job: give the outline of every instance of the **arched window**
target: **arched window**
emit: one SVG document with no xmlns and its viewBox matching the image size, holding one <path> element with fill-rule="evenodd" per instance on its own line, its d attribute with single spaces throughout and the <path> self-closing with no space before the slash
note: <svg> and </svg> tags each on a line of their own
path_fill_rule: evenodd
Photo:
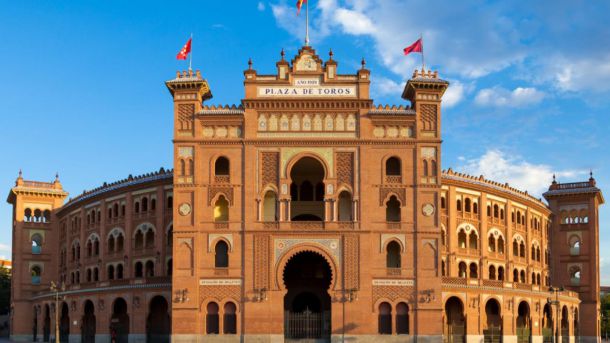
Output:
<svg viewBox="0 0 610 343">
<path fill-rule="evenodd" d="M 520 256 L 519 255 L 519 244 L 517 240 L 515 239 L 513 242 L 513 255 L 516 257 Z"/>
<path fill-rule="evenodd" d="M 31 269 L 31 281 L 32 285 L 40 285 L 41 281 L 41 276 L 42 270 L 40 266 L 36 265 L 34 265 Z"/>
<path fill-rule="evenodd" d="M 541 275 L 539 272 L 536 277 L 536 281 L 537 285 L 539 285 L 540 287 L 541 283 Z"/>
<path fill-rule="evenodd" d="M 166 269 L 167 267 L 167 275 L 169 276 L 173 275 L 173 260 L 171 257 L 169 260 L 168 258 Z"/>
<path fill-rule="evenodd" d="M 460 199 L 458 199 L 456 203 L 456 207 L 457 211 L 462 211 L 462 203 Z"/>
<path fill-rule="evenodd" d="M 462 249 L 466 249 L 466 244 L 467 236 L 465 230 L 461 229 L 458 234 L 458 247 Z"/>
<path fill-rule="evenodd" d="M 42 218 L 44 222 L 50 222 L 51 216 L 51 212 L 50 210 L 46 210 L 43 212 L 43 216 Z"/>
<path fill-rule="evenodd" d="M 425 176 L 429 176 L 429 171 L 428 164 L 427 160 L 423 160 L 423 175 Z"/>
<path fill-rule="evenodd" d="M 472 230 L 469 236 L 469 248 L 472 249 L 478 249 L 478 238 L 475 232 L 473 231 Z"/>
<path fill-rule="evenodd" d="M 531 277 L 531 282 L 534 286 L 536 283 L 536 273 L 532 272 Z"/>
<path fill-rule="evenodd" d="M 291 201 L 299 201 L 299 194 L 298 188 L 299 188 L 297 184 L 293 182 L 292 184 L 291 182 L 290 189 Z"/>
<path fill-rule="evenodd" d="M 339 221 L 353 221 L 352 208 L 353 210 L 352 201 L 352 197 L 350 193 L 346 191 L 344 191 L 339 194 L 338 209 L 338 213 Z"/>
<path fill-rule="evenodd" d="M 513 282 L 518 283 L 519 281 L 519 273 L 517 269 L 514 269 L 513 272 Z"/>
<path fill-rule="evenodd" d="M 93 269 L 93 280 L 94 282 L 98 282 L 99 280 L 99 271 L 97 267 Z"/>
<path fill-rule="evenodd" d="M 141 208 L 142 212 L 147 212 L 148 210 L 148 199 L 147 197 L 143 197 L 141 201 Z"/>
<path fill-rule="evenodd" d="M 173 198 L 172 196 L 168 196 L 167 199 L 166 203 L 166 207 L 169 209 L 172 209 L 173 207 Z"/>
<path fill-rule="evenodd" d="M 461 278 L 467 278 L 467 266 L 465 262 L 460 262 L 458 266 L 458 276 Z"/>
<path fill-rule="evenodd" d="M 470 198 L 465 198 L 464 203 L 464 208 L 465 212 L 471 212 L 471 202 Z"/>
<path fill-rule="evenodd" d="M 32 236 L 31 240 L 32 250 L 32 254 L 39 254 L 41 253 L 42 245 L 43 240 L 41 235 L 37 233 L 33 235 Z"/>
<path fill-rule="evenodd" d="M 504 269 L 501 265 L 499 268 L 498 266 L 498 275 L 497 279 L 501 281 L 504 281 Z"/>
<path fill-rule="evenodd" d="M 526 283 L 526 275 L 524 270 L 523 269 L 520 273 L 520 282 L 522 283 Z"/>
<path fill-rule="evenodd" d="M 145 246 L 146 248 L 150 248 L 154 247 L 155 235 L 155 233 L 152 228 L 149 228 L 145 236 Z"/>
<path fill-rule="evenodd" d="M 91 269 L 87 269 L 86 272 L 86 282 L 91 282 L 92 280 L 92 271 Z"/>
<path fill-rule="evenodd" d="M 392 309 L 390 304 L 386 302 L 382 302 L 379 306 L 378 321 L 378 333 L 383 334 L 392 335 Z"/>
<path fill-rule="evenodd" d="M 477 202 L 473 202 L 473 212 L 474 214 L 478 214 L 478 204 Z"/>
<path fill-rule="evenodd" d="M 35 209 L 34 212 L 34 221 L 37 222 L 41 222 L 42 220 L 42 211 L 39 209 Z"/>
<path fill-rule="evenodd" d="M 386 160 L 386 175 L 389 176 L 400 176 L 401 174 L 401 164 L 400 160 L 396 157 L 391 157 Z"/>
<path fill-rule="evenodd" d="M 497 204 L 495 204 L 493 205 L 493 209 L 494 213 L 493 214 L 494 218 L 498 218 L 499 216 L 499 208 Z"/>
<path fill-rule="evenodd" d="M 491 217 L 491 206 L 489 205 L 487 205 L 487 216 L 490 217 Z"/>
<path fill-rule="evenodd" d="M 570 255 L 574 256 L 580 254 L 580 245 L 581 247 L 580 238 L 577 236 L 573 236 L 569 238 L 570 251 Z"/>
<path fill-rule="evenodd" d="M 117 275 L 117 279 L 121 280 L 122 278 L 123 280 L 123 266 L 122 264 L 118 264 L 116 269 Z"/>
<path fill-rule="evenodd" d="M 219 157 L 215 162 L 215 175 L 220 176 L 227 176 L 229 175 L 230 167 L 229 161 L 227 158 L 223 157 Z"/>
<path fill-rule="evenodd" d="M 135 202 L 134 207 L 134 209 L 135 213 L 139 213 L 140 211 L 140 204 L 139 202 Z"/>
<path fill-rule="evenodd" d="M 314 195 L 313 186 L 308 180 L 304 180 L 300 187 L 300 201 L 314 201 Z"/>
<path fill-rule="evenodd" d="M 223 334 L 237 334 L 237 327 L 236 323 L 237 319 L 236 314 L 236 306 L 233 302 L 228 302 L 224 305 L 223 324 Z"/>
<path fill-rule="evenodd" d="M 441 208 L 444 209 L 446 208 L 446 199 L 443 195 L 443 197 L 441 197 Z"/>
<path fill-rule="evenodd" d="M 113 206 L 113 213 L 114 217 L 118 217 L 119 215 L 119 210 L 118 203 L 115 203 Z"/>
<path fill-rule="evenodd" d="M 571 284 L 574 286 L 578 286 L 580 285 L 581 277 L 581 271 L 580 267 L 576 266 L 572 266 L 569 271 Z"/>
<path fill-rule="evenodd" d="M 386 204 L 386 221 L 389 222 L 400 222 L 401 218 L 400 207 L 400 203 L 397 198 L 396 196 L 392 195 Z"/>
<path fill-rule="evenodd" d="M 215 249 L 215 268 L 225 268 L 229 267 L 228 246 L 226 242 L 221 240 L 216 244 Z"/>
<path fill-rule="evenodd" d="M 498 253 L 502 255 L 504 254 L 504 240 L 502 236 L 499 236 L 497 243 L 498 241 L 497 249 Z"/>
<path fill-rule="evenodd" d="M 446 276 L 446 265 L 445 260 L 442 260 L 441 267 L 441 276 Z"/>
<path fill-rule="evenodd" d="M 218 304 L 214 302 L 210 302 L 207 306 L 206 321 L 206 334 L 219 334 L 219 308 Z"/>
<path fill-rule="evenodd" d="M 520 244 L 520 248 L 519 250 L 520 254 L 519 256 L 523 258 L 525 258 L 526 254 L 525 256 L 525 243 L 522 241 Z"/>
<path fill-rule="evenodd" d="M 491 252 L 496 252 L 496 241 L 493 235 L 490 235 L 488 238 L 488 251 Z"/>
<path fill-rule="evenodd" d="M 31 222 L 33 218 L 32 217 L 32 210 L 30 208 L 26 208 L 24 212 L 24 221 L 27 222 Z"/>
<path fill-rule="evenodd" d="M 114 280 L 115 276 L 115 269 L 113 265 L 109 265 L 107 268 L 107 279 L 110 280 Z"/>
<path fill-rule="evenodd" d="M 134 276 L 137 278 L 142 278 L 143 276 L 143 263 L 139 261 L 135 263 L 134 272 Z"/>
<path fill-rule="evenodd" d="M 217 222 L 225 222 L 229 220 L 229 214 L 228 209 L 229 203 L 225 197 L 223 196 L 225 195 L 220 195 L 214 206 L 214 221 Z"/>
<path fill-rule="evenodd" d="M 154 262 L 151 260 L 150 260 L 146 262 L 145 269 L 145 275 L 147 278 L 150 277 L 154 277 L 155 272 L 154 271 Z"/>
<path fill-rule="evenodd" d="M 277 215 L 277 197 L 274 191 L 267 191 L 265 194 L 263 204 L 263 221 L 268 222 L 274 222 L 278 220 Z"/>
<path fill-rule="evenodd" d="M 91 257 L 92 255 L 93 248 L 92 241 L 90 240 L 88 240 L 86 244 L 87 257 Z"/>
<path fill-rule="evenodd" d="M 151 210 L 153 210 L 153 212 L 156 208 L 156 200 L 155 198 L 151 198 Z"/>
<path fill-rule="evenodd" d="M 396 307 L 396 334 L 409 334 L 409 320 L 408 305 L 403 302 L 399 302 Z"/>
<path fill-rule="evenodd" d="M 500 219 L 503 220 L 504 220 L 504 209 L 500 209 Z"/>
<path fill-rule="evenodd" d="M 471 263 L 469 267 L 470 274 L 470 278 L 474 279 L 478 278 L 478 267 L 476 263 Z"/>
<path fill-rule="evenodd" d="M 314 200 L 317 201 L 323 201 L 324 199 L 324 192 L 325 194 L 324 187 L 324 183 L 320 182 L 317 182 L 315 186 L 315 191 Z"/>
<path fill-rule="evenodd" d="M 184 159 L 180 159 L 179 175 L 184 176 L 186 175 L 186 168 L 185 161 Z"/>
<path fill-rule="evenodd" d="M 143 230 L 138 230 L 135 235 L 135 241 L 134 246 L 136 250 L 139 250 L 143 248 L 144 246 L 144 235 L 142 231 Z"/>
<path fill-rule="evenodd" d="M 491 280 L 495 280 L 496 278 L 496 270 L 495 266 L 491 265 L 489 267 L 489 279 Z"/>
<path fill-rule="evenodd" d="M 401 248 L 399 244 L 395 241 L 392 241 L 387 245 L 386 250 L 386 267 L 389 268 L 401 268 L 401 255 L 400 257 Z"/>
<path fill-rule="evenodd" d="M 532 245 L 531 248 L 531 257 L 532 261 L 535 261 L 536 257 L 536 247 Z"/>
</svg>

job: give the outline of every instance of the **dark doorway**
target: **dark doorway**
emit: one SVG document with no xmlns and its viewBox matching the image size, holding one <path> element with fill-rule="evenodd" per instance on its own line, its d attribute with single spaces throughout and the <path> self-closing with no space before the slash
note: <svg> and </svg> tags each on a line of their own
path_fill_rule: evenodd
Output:
<svg viewBox="0 0 610 343">
<path fill-rule="evenodd" d="M 331 303 L 328 291 L 331 281 L 331 269 L 326 260 L 319 254 L 312 252 L 303 252 L 297 254 L 290 259 L 284 270 L 284 282 L 288 291 L 284 299 L 285 321 L 284 329 L 286 341 L 311 340 L 330 342 L 331 322 Z"/>
<path fill-rule="evenodd" d="M 33 309 L 34 314 L 33 319 L 33 328 L 32 326 L 33 341 L 35 342 L 37 341 L 38 327 L 38 310 L 35 306 Z"/>
<path fill-rule="evenodd" d="M 66 342 L 67 343 L 69 340 L 70 321 L 69 314 L 69 308 L 67 304 L 63 302 L 61 309 L 60 328 L 60 342 L 62 343 Z"/>
<path fill-rule="evenodd" d="M 486 303 L 485 310 L 487 321 L 487 327 L 483 330 L 484 334 L 484 343 L 501 343 L 503 334 L 502 333 L 502 320 L 500 312 L 500 305 L 495 299 L 491 299 Z"/>
<path fill-rule="evenodd" d="M 170 316 L 168 312 L 168 304 L 165 298 L 161 296 L 155 296 L 150 303 L 149 314 L 147 320 L 147 343 L 169 343 L 170 341 L 171 323 Z"/>
<path fill-rule="evenodd" d="M 51 331 L 50 324 L 50 310 L 49 305 L 45 305 L 44 315 L 43 332 L 43 341 L 45 342 L 49 342 L 50 338 L 50 329 Z"/>
<path fill-rule="evenodd" d="M 465 319 L 463 311 L 464 309 L 463 305 L 460 299 L 456 297 L 450 297 L 445 304 L 445 313 L 446 321 L 444 324 L 444 342 L 449 343 L 464 343 L 466 330 Z"/>
<path fill-rule="evenodd" d="M 310 157 L 303 157 L 292 167 L 290 172 L 291 184 L 291 193 L 290 212 L 292 221 L 322 221 L 325 216 L 324 201 L 324 191 L 325 187 L 323 182 L 325 175 L 325 171 L 323 166 L 317 159 Z"/>
<path fill-rule="evenodd" d="M 527 302 L 523 301 L 519 304 L 518 311 L 518 315 L 516 323 L 517 325 L 517 343 L 531 343 L 531 322 L 529 306 Z"/>
<path fill-rule="evenodd" d="M 114 303 L 113 307 L 113 311 L 110 324 L 111 338 L 117 343 L 128 343 L 130 321 L 129 316 L 127 312 L 127 305 L 126 301 L 122 298 L 117 298 Z"/>
<path fill-rule="evenodd" d="M 95 343 L 96 327 L 96 321 L 94 305 L 92 301 L 88 300 L 84 306 L 84 314 L 82 318 L 81 329 L 82 330 L 81 335 L 81 339 L 83 343 Z"/>
</svg>

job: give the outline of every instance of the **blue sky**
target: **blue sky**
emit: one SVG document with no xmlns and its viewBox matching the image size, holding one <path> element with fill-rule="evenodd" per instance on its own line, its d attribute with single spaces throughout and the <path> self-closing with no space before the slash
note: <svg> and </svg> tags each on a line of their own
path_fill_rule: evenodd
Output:
<svg viewBox="0 0 610 343">
<path fill-rule="evenodd" d="M 294 1 L 259 1 L 186 1 L 171 3 L 162 1 L 4 2 L 0 7 L 0 69 L 3 80 L 0 84 L 0 142 L 4 148 L 0 158 L 0 180 L 7 194 L 21 167 L 25 178 L 50 182 L 58 171 L 63 185 L 74 196 L 83 191 L 114 180 L 171 166 L 171 129 L 172 101 L 162 81 L 172 78 L 177 70 L 187 66 L 174 56 L 193 32 L 193 66 L 207 77 L 214 95 L 213 104 L 238 103 L 243 96 L 243 73 L 251 56 L 258 72 L 273 72 L 282 47 L 290 58 L 303 43 L 305 16 L 295 17 Z M 332 47 L 341 73 L 353 73 L 363 56 L 372 72 L 375 103 L 404 104 L 400 96 L 403 84 L 420 62 L 418 55 L 402 56 L 400 51 L 423 33 L 426 63 L 453 83 L 445 96 L 443 116 L 443 166 L 485 176 L 541 195 L 555 173 L 562 182 L 586 180 L 590 168 L 603 191 L 610 185 L 610 160 L 606 141 L 610 130 L 610 26 L 610 3 L 606 1 L 533 1 L 468 1 L 310 0 L 312 45 L 324 59 Z M 602 282 L 610 285 L 610 206 L 601 207 Z M 0 255 L 10 256 L 10 205 L 0 205 Z"/>
</svg>

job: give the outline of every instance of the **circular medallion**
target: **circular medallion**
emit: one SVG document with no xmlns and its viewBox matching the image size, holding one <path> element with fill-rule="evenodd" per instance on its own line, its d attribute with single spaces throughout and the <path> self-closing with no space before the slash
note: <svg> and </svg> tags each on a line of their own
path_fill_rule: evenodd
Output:
<svg viewBox="0 0 610 343">
<path fill-rule="evenodd" d="M 190 204 L 186 203 L 183 203 L 179 206 L 178 210 L 180 215 L 185 216 L 190 214 L 191 212 L 191 208 Z"/>
<path fill-rule="evenodd" d="M 422 208 L 422 213 L 426 216 L 430 216 L 434 214 L 435 209 L 433 205 L 429 203 L 425 204 L 424 204 Z"/>
</svg>

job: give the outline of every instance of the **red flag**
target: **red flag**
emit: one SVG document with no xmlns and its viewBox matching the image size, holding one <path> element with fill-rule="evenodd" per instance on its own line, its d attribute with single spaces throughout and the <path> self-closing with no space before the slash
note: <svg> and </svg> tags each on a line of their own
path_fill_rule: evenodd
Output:
<svg viewBox="0 0 610 343">
<path fill-rule="evenodd" d="M 422 53 L 423 51 L 423 47 L 422 40 L 421 38 L 419 39 L 411 45 L 403 49 L 404 53 L 405 56 L 413 52 L 418 52 Z"/>
<path fill-rule="evenodd" d="M 301 10 L 303 4 L 308 2 L 306 1 L 308 0 L 297 0 L 296 7 L 297 5 L 297 16 L 298 16 Z"/>
<path fill-rule="evenodd" d="M 189 39 L 183 47 L 179 52 L 176 57 L 179 60 L 186 60 L 188 55 L 191 51 L 191 44 L 192 38 L 189 38 Z"/>
</svg>

